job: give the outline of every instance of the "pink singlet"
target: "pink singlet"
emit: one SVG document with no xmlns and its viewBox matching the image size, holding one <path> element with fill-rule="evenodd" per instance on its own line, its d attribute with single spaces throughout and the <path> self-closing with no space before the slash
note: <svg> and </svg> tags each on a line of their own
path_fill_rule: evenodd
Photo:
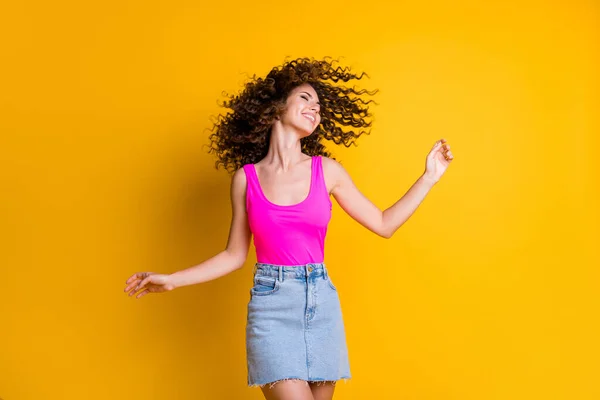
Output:
<svg viewBox="0 0 600 400">
<path fill-rule="evenodd" d="M 324 180 L 321 156 L 313 156 L 311 162 L 311 180 L 309 194 L 302 202 L 293 205 L 285 206 L 272 203 L 267 199 L 262 190 L 259 182 L 254 164 L 247 164 L 243 166 L 247 179 L 246 206 L 250 229 L 254 237 L 254 245 L 256 249 L 257 262 L 278 265 L 300 266 L 310 263 L 324 263 L 324 244 L 328 224 L 331 218 L 332 204 Z"/>
</svg>

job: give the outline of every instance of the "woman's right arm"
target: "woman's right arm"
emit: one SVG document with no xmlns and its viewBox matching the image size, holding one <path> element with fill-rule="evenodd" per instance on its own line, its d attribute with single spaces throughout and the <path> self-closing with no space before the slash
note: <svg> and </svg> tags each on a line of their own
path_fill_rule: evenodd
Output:
<svg viewBox="0 0 600 400">
<path fill-rule="evenodd" d="M 246 175 L 241 167 L 232 177 L 231 190 L 232 217 L 227 245 L 225 249 L 209 259 L 195 266 L 169 274 L 158 274 L 151 272 L 138 272 L 131 276 L 126 282 L 125 292 L 132 296 L 137 293 L 136 298 L 140 298 L 149 293 L 158 293 L 189 285 L 205 282 L 221 277 L 242 267 L 246 260 L 250 244 L 251 235 L 246 212 Z"/>
<path fill-rule="evenodd" d="M 220 252 L 211 258 L 195 266 L 170 274 L 171 281 L 176 288 L 189 285 L 206 282 L 221 277 L 242 267 L 246 261 L 250 245 L 251 235 L 246 210 L 246 176 L 243 168 L 239 168 L 232 177 L 230 194 L 232 207 L 232 216 L 228 240 L 225 250 Z"/>
</svg>

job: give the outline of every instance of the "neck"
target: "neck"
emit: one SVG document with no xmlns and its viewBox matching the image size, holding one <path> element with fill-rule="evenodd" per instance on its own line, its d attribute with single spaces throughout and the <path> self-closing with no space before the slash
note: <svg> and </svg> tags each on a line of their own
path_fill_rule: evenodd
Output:
<svg viewBox="0 0 600 400">
<path fill-rule="evenodd" d="M 283 126 L 278 120 L 273 125 L 271 131 L 269 147 L 267 154 L 264 158 L 265 163 L 279 170 L 286 171 L 309 157 L 302 153 L 301 148 L 300 135 L 295 129 Z"/>
</svg>

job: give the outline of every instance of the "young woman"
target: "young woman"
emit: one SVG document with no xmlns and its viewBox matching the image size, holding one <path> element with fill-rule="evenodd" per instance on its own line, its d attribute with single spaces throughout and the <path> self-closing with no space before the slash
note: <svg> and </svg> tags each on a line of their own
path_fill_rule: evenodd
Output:
<svg viewBox="0 0 600 400">
<path fill-rule="evenodd" d="M 223 104 L 234 111 L 219 119 L 212 129 L 210 151 L 217 155 L 217 168 L 222 165 L 233 174 L 231 186 L 232 218 L 226 249 L 196 266 L 170 274 L 138 272 L 126 281 L 125 292 L 140 298 L 149 293 L 158 293 L 215 279 L 241 268 L 246 261 L 252 235 L 257 257 L 248 307 L 246 338 L 248 386 L 260 386 L 266 399 L 332 399 L 336 381 L 351 378 L 342 314 L 337 290 L 324 263 L 324 242 L 331 213 L 333 196 L 344 211 L 369 230 L 388 239 L 415 211 L 431 188 L 438 182 L 453 158 L 450 147 L 444 139 L 437 141 L 427 156 L 424 172 L 401 199 L 383 212 L 359 191 L 342 165 L 333 159 L 322 143 L 323 139 L 348 146 L 364 132 L 345 131 L 339 126 L 370 127 L 367 103 L 358 96 L 367 92 L 334 84 L 340 81 L 363 78 L 326 61 L 301 58 L 273 68 L 266 78 L 253 78 L 241 93 Z"/>
</svg>

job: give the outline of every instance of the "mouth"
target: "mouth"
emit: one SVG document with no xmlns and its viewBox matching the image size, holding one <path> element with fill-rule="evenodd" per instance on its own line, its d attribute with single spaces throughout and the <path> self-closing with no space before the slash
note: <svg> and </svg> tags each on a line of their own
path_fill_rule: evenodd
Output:
<svg viewBox="0 0 600 400">
<path fill-rule="evenodd" d="M 313 123 L 316 121 L 316 117 L 314 115 L 310 114 L 303 114 L 303 116 L 304 116 L 308 119 Z"/>
</svg>

